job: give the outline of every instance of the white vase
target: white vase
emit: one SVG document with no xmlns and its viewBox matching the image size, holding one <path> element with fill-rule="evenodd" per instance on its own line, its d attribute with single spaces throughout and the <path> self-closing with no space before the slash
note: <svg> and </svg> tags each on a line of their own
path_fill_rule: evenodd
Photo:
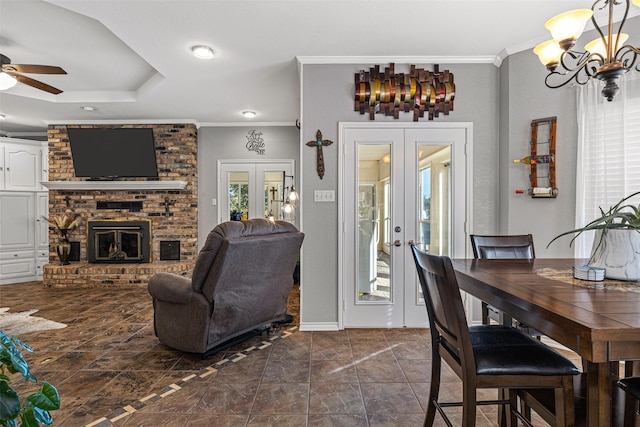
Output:
<svg viewBox="0 0 640 427">
<path fill-rule="evenodd" d="M 640 281 L 640 230 L 633 230 L 616 229 L 607 231 L 601 243 L 602 230 L 597 230 L 595 234 L 592 249 L 591 257 L 588 266 L 605 268 L 605 277 L 609 279 L 632 281 Z"/>
</svg>

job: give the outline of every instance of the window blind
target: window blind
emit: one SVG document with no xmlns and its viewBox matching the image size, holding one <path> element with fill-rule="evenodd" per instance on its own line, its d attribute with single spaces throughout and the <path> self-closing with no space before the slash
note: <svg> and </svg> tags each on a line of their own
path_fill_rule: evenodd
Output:
<svg viewBox="0 0 640 427">
<path fill-rule="evenodd" d="M 608 103 L 600 93 L 602 83 L 595 81 L 580 89 L 578 100 L 578 119 L 579 127 L 578 168 L 576 200 L 576 227 L 580 227 L 601 215 L 600 208 L 606 210 L 625 196 L 640 190 L 640 79 L 630 80 L 623 77 L 620 82 L 621 90 L 613 101 Z M 576 250 L 576 257 L 589 257 L 591 248 L 592 233 L 577 241 Z M 630 200 L 637 205 L 639 200 Z"/>
</svg>

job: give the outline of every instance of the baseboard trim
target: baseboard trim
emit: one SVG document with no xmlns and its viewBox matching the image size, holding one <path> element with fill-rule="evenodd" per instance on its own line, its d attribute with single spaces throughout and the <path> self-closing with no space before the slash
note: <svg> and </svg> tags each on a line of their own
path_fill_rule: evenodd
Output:
<svg viewBox="0 0 640 427">
<path fill-rule="evenodd" d="M 337 331 L 339 330 L 337 322 L 300 322 L 299 331 Z"/>
</svg>

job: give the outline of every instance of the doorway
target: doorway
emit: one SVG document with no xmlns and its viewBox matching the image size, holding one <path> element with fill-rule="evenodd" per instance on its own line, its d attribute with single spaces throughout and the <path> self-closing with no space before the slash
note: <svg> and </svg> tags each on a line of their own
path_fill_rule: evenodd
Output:
<svg viewBox="0 0 640 427">
<path fill-rule="evenodd" d="M 219 222 L 234 220 L 245 220 L 251 218 L 266 218 L 272 215 L 276 219 L 280 219 L 283 202 L 283 192 L 294 185 L 294 160 L 283 160 L 263 162 L 252 162 L 228 160 L 220 160 L 217 168 L 220 172 L 218 193 L 220 199 L 218 205 L 218 216 Z"/>
<path fill-rule="evenodd" d="M 430 253 L 455 257 L 465 257 L 467 241 L 466 224 L 470 216 L 470 194 L 467 152 L 471 133 L 471 124 L 394 124 L 359 124 L 341 124 L 340 135 L 344 147 L 341 169 L 341 222 L 344 226 L 340 246 L 340 281 L 342 303 L 340 327 L 423 327 L 428 325 L 426 311 L 409 244 L 410 241 L 424 243 Z"/>
</svg>

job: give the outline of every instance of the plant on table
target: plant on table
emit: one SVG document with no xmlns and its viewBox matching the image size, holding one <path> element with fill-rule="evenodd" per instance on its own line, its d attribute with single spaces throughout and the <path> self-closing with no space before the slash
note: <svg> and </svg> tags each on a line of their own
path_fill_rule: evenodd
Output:
<svg viewBox="0 0 640 427">
<path fill-rule="evenodd" d="M 43 382 L 41 388 L 28 396 L 22 401 L 15 390 L 9 384 L 11 380 L 8 374 L 20 374 L 27 381 L 37 382 L 36 378 L 31 373 L 27 363 L 19 348 L 32 352 L 34 350 L 16 337 L 10 337 L 0 331 L 0 425 L 8 427 L 18 426 L 18 417 L 22 427 L 38 427 L 42 425 L 51 425 L 53 421 L 49 411 L 60 409 L 60 399 L 57 389 L 47 382 Z"/>
<path fill-rule="evenodd" d="M 636 196 L 640 195 L 640 191 L 631 194 L 623 198 L 605 212 L 600 206 L 599 208 L 601 215 L 584 226 L 570 231 L 565 232 L 553 238 L 549 243 L 547 247 L 556 240 L 561 237 L 566 235 L 575 234 L 570 243 L 571 247 L 576 238 L 584 232 L 592 230 L 601 230 L 599 239 L 592 252 L 591 259 L 603 242 L 606 234 L 609 230 L 636 230 L 640 233 L 640 204 L 636 205 L 625 203 L 630 199 Z"/>
</svg>

